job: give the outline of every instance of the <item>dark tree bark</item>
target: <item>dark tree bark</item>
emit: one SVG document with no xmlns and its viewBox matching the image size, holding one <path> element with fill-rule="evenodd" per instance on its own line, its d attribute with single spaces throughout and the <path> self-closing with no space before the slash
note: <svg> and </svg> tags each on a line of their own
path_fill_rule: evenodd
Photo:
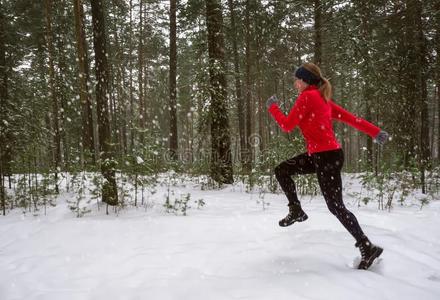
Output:
<svg viewBox="0 0 440 300">
<path fill-rule="evenodd" d="M 437 52 L 436 61 L 435 73 L 436 75 L 435 82 L 436 86 L 437 108 L 437 118 L 438 122 L 437 127 L 437 161 L 439 165 L 440 163 L 440 14 L 437 14 L 436 19 L 436 27 L 435 44 L 436 54 Z M 435 7 L 435 11 L 439 12 L 440 10 L 440 2 L 437 1 Z"/>
<path fill-rule="evenodd" d="M 176 20 L 177 0 L 170 0 L 170 49 L 169 64 L 170 62 L 169 71 L 169 93 L 170 101 L 169 99 L 170 111 L 170 132 L 169 136 L 170 140 L 170 147 L 171 157 L 173 160 L 177 160 L 178 142 L 177 119 L 177 90 L 176 86 L 177 66 L 177 36 Z"/>
<path fill-rule="evenodd" d="M 245 164 L 245 152 L 247 151 L 247 147 L 245 129 L 245 110 L 244 103 L 242 95 L 242 89 L 240 69 L 240 63 L 238 51 L 237 40 L 237 29 L 236 22 L 235 5 L 233 0 L 228 0 L 228 4 L 230 12 L 231 26 L 231 35 L 233 55 L 234 65 L 234 71 L 235 87 L 238 115 L 239 136 L 240 140 L 240 158 L 242 166 Z"/>
<path fill-rule="evenodd" d="M 59 71 L 56 77 L 57 87 L 57 91 L 60 91 L 59 94 L 60 113 L 59 116 L 60 135 L 62 148 L 61 149 L 62 154 L 61 159 L 61 164 L 64 170 L 69 170 L 69 149 L 68 136 L 66 130 L 66 119 L 67 101 L 67 97 L 65 91 L 65 86 L 66 78 L 65 74 L 67 74 L 66 69 L 65 57 L 62 52 L 58 57 L 58 65 Z M 64 47 L 63 42 L 57 44 L 58 49 L 63 49 Z"/>
<path fill-rule="evenodd" d="M 267 111 L 264 109 L 263 96 L 262 62 L 264 54 L 264 41 L 262 35 L 264 29 L 261 21 L 262 17 L 261 10 L 262 12 L 261 0 L 256 1 L 257 6 L 256 8 L 254 20 L 255 36 L 255 61 L 256 77 L 257 105 L 258 125 L 258 137 L 256 136 L 252 141 L 252 146 L 259 146 L 259 150 L 263 151 L 265 147 L 265 127 L 263 121 L 264 120 L 263 116 L 267 116 Z"/>
<path fill-rule="evenodd" d="M 429 120 L 429 108 L 427 86 L 427 70 L 428 66 L 427 57 L 426 41 L 423 29 L 422 10 L 423 9 L 422 2 L 417 2 L 416 15 L 418 21 L 417 31 L 417 40 L 419 53 L 418 53 L 420 64 L 420 83 L 419 81 L 420 95 L 421 125 L 420 140 L 420 168 L 421 174 L 422 192 L 426 193 L 425 171 L 429 170 L 431 159 L 430 155 Z"/>
<path fill-rule="evenodd" d="M 362 59 L 361 69 L 360 72 L 363 78 L 365 78 L 362 90 L 363 100 L 365 104 L 365 117 L 368 121 L 373 122 L 371 99 L 374 95 L 374 89 L 372 85 L 373 80 L 371 79 L 372 70 L 370 53 L 370 46 L 369 42 L 371 39 L 371 20 L 373 19 L 371 15 L 371 9 L 368 2 L 360 1 L 357 4 L 361 22 L 360 31 L 361 32 L 359 49 Z M 375 152 L 374 154 L 373 140 L 367 136 L 366 140 L 367 146 L 366 156 L 367 166 L 369 170 L 373 169 L 374 160 Z M 374 168 L 376 172 L 377 168 Z"/>
<path fill-rule="evenodd" d="M 118 197 L 115 176 L 115 162 L 112 155 L 108 103 L 109 88 L 108 87 L 109 77 L 107 55 L 107 43 L 105 31 L 106 30 L 103 0 L 91 0 L 93 29 L 94 37 L 95 65 L 96 81 L 97 81 L 96 88 L 97 119 L 98 123 L 98 131 L 100 148 L 101 170 L 102 174 L 105 179 L 102 190 L 102 201 L 110 205 L 118 205 Z"/>
<path fill-rule="evenodd" d="M 418 120 L 418 101 L 421 97 L 420 89 L 421 75 L 421 63 L 419 53 L 420 53 L 417 30 L 420 20 L 417 15 L 418 0 L 406 0 L 405 7 L 401 24 L 403 28 L 400 50 L 403 58 L 402 69 L 399 80 L 399 85 L 402 89 L 402 104 L 399 112 L 401 116 L 398 126 L 401 133 L 397 136 L 398 140 L 396 142 L 401 145 L 403 156 L 403 166 L 407 169 L 417 163 L 417 150 L 415 146 L 418 145 L 419 134 L 417 132 L 417 128 L 413 122 L 407 120 Z"/>
<path fill-rule="evenodd" d="M 82 110 L 82 143 L 83 149 L 87 152 L 90 157 L 88 159 L 86 154 L 86 162 L 95 163 L 94 136 L 93 123 L 93 114 L 91 98 L 88 91 L 88 84 L 90 79 L 89 70 L 86 39 L 85 36 L 84 23 L 83 0 L 74 0 L 75 30 L 76 35 L 77 49 L 79 72 L 79 93 Z"/>
<path fill-rule="evenodd" d="M 437 80 L 436 87 L 437 107 L 437 118 L 438 122 L 437 127 L 437 161 L 439 165 L 440 163 L 440 74 L 439 76 L 440 71 L 440 67 L 438 65 L 437 68 L 437 77 L 436 82 Z M 440 60 L 439 56 L 438 58 L 437 56 L 437 60 Z M 440 46 L 438 50 L 440 51 Z M 436 52 L 439 53 L 440 53 L 440 52 Z M 440 63 L 438 63 L 439 64 L 440 66 Z"/>
<path fill-rule="evenodd" d="M 251 148 L 249 144 L 250 138 L 252 134 L 252 99 L 251 64 L 251 26 L 250 22 L 252 5 L 251 0 L 246 0 L 245 25 L 245 69 L 245 88 L 246 94 L 245 98 L 246 122 L 246 150 L 244 160 L 245 161 L 244 170 L 247 172 L 251 172 L 252 158 Z"/>
<path fill-rule="evenodd" d="M 230 137 L 227 104 L 227 88 L 226 84 L 224 42 L 222 10 L 220 0 L 206 0 L 206 15 L 208 38 L 209 66 L 211 105 L 210 111 L 211 121 L 211 139 L 212 145 L 211 156 L 211 175 L 213 179 L 219 183 L 233 183 L 233 173 L 230 146 Z"/>
<path fill-rule="evenodd" d="M 129 5 L 129 18 L 130 30 L 128 38 L 129 49 L 129 53 L 128 57 L 129 61 L 129 97 L 130 107 L 129 112 L 130 116 L 129 120 L 130 130 L 129 129 L 130 135 L 130 152 L 134 152 L 133 151 L 135 147 L 134 142 L 135 138 L 135 134 L 133 118 L 134 114 L 134 108 L 133 73 L 133 28 L 134 30 L 133 21 L 133 4 L 132 0 L 130 0 Z"/>
<path fill-rule="evenodd" d="M 314 53 L 314 63 L 318 65 L 321 65 L 322 61 L 322 4 L 320 0 L 314 0 L 314 30 L 315 34 Z"/>
<path fill-rule="evenodd" d="M 6 120 L 6 106 L 8 94 L 7 91 L 7 82 L 6 59 L 6 47 L 5 42 L 6 38 L 5 21 L 5 17 L 3 13 L 3 6 L 0 0 L 0 114 L 1 120 Z M 0 200 L 1 202 L 3 215 L 7 214 L 6 213 L 5 194 L 4 182 L 6 159 L 6 155 L 8 144 L 6 133 L 6 125 L 2 122 L 0 122 Z"/>
<path fill-rule="evenodd" d="M 2 213 L 5 217 L 6 213 L 6 196 L 5 192 L 4 181 L 5 176 L 3 169 L 3 162 L 4 161 L 0 160 L 0 200 L 2 208 Z M 0 151 L 3 151 L 3 145 L 0 145 Z"/>
<path fill-rule="evenodd" d="M 53 159 L 55 178 L 55 187 L 56 193 L 59 193 L 58 182 L 58 172 L 60 171 L 61 155 L 61 138 L 59 120 L 59 102 L 58 96 L 56 92 L 55 79 L 54 54 L 53 34 L 52 27 L 52 0 L 45 0 L 46 33 L 46 42 L 48 54 L 49 70 L 49 83 L 50 97 L 52 100 L 52 116 L 53 138 Z"/>
<path fill-rule="evenodd" d="M 114 30 L 115 34 L 115 53 L 116 51 L 114 62 L 115 62 L 114 71 L 114 76 L 116 85 L 116 89 L 114 98 L 115 112 L 113 123 L 114 134 L 117 138 L 118 142 L 118 155 L 127 155 L 127 140 L 126 138 L 127 134 L 126 130 L 127 126 L 127 107 L 126 94 L 124 90 L 125 85 L 124 62 L 123 35 L 118 32 L 118 24 L 115 19 L 115 26 Z M 116 16 L 121 16 L 120 9 L 115 12 Z"/>
<path fill-rule="evenodd" d="M 145 120 L 146 115 L 145 114 L 144 90 L 144 31 L 144 23 L 143 25 L 144 19 L 144 1 L 140 0 L 139 7 L 139 19 L 140 17 L 139 26 L 139 33 L 138 56 L 138 79 L 139 91 L 138 89 L 139 95 L 139 116 L 140 142 L 143 143 L 144 136 Z"/>
</svg>

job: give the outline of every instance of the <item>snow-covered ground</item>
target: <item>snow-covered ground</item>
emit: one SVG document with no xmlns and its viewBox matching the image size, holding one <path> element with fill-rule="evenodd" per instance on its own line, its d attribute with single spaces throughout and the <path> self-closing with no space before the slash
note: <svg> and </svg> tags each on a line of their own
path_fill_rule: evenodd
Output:
<svg viewBox="0 0 440 300">
<path fill-rule="evenodd" d="M 418 205 L 397 206 L 390 212 L 377 210 L 375 203 L 359 208 L 355 199 L 346 196 L 346 204 L 355 214 L 372 241 L 384 247 L 382 259 L 368 271 L 354 269 L 359 257 L 358 249 L 354 247 L 354 240 L 328 211 L 321 196 L 302 198 L 303 207 L 309 216 L 308 221 L 282 229 L 277 223 L 288 212 L 284 195 L 266 194 L 264 199 L 271 204 L 263 211 L 261 203 L 257 203 L 258 193 L 245 193 L 241 185 L 229 186 L 221 190 L 201 191 L 199 187 L 190 184 L 185 187 L 174 187 L 175 194 L 191 192 L 191 208 L 186 216 L 166 213 L 163 207 L 165 188 L 160 188 L 154 196 L 155 207 L 122 210 L 118 216 L 96 209 L 82 218 L 77 218 L 69 211 L 65 202 L 73 194 L 62 194 L 56 207 L 48 210 L 47 216 L 22 215 L 18 209 L 0 218 L 0 300 L 19 299 L 152 299 L 254 299 L 440 299 L 440 200 L 435 200 L 421 210 Z M 206 204 L 202 209 L 197 209 L 194 201 L 202 197 Z"/>
</svg>

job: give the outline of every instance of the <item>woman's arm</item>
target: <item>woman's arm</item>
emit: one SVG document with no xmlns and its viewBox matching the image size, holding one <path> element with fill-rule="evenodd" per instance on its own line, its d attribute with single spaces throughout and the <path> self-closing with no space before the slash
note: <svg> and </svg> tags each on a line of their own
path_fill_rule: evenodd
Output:
<svg viewBox="0 0 440 300">
<path fill-rule="evenodd" d="M 337 105 L 331 100 L 330 103 L 332 110 L 332 118 L 345 123 L 365 133 L 374 138 L 380 133 L 380 128 L 367 121 L 352 114 L 341 107 Z"/>
<path fill-rule="evenodd" d="M 280 110 L 279 106 L 275 103 L 270 106 L 269 111 L 275 120 L 283 131 L 288 132 L 292 131 L 301 121 L 307 113 L 306 96 L 300 95 L 297 99 L 294 105 L 291 110 L 287 116 Z"/>
</svg>

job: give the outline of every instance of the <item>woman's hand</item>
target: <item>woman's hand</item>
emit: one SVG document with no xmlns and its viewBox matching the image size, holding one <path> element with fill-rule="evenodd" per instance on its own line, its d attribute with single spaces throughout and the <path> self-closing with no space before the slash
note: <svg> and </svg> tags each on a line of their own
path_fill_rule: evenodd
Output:
<svg viewBox="0 0 440 300">
<path fill-rule="evenodd" d="M 272 105 L 273 104 L 277 104 L 278 102 L 277 96 L 276 95 L 272 95 L 269 99 L 268 97 L 266 104 L 268 110 Z"/>
<path fill-rule="evenodd" d="M 384 145 L 384 143 L 388 141 L 389 135 L 387 132 L 381 130 L 377 136 L 375 137 L 374 141 L 380 145 Z"/>
</svg>

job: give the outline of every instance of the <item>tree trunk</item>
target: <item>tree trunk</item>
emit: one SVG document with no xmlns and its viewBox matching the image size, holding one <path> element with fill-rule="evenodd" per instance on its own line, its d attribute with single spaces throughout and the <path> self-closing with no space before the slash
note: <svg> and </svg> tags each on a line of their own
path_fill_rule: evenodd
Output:
<svg viewBox="0 0 440 300">
<path fill-rule="evenodd" d="M 119 29 L 121 25 L 120 20 L 122 16 L 120 4 L 119 3 L 112 6 L 110 13 L 113 17 L 110 19 L 112 23 L 108 26 L 111 31 L 112 39 L 113 44 L 112 44 L 110 57 L 112 57 L 111 72 L 111 76 L 110 74 L 112 91 L 110 92 L 111 98 L 111 133 L 112 139 L 115 145 L 114 152 L 116 157 L 121 157 L 125 154 L 124 135 L 125 129 L 126 127 L 124 123 L 125 120 L 124 115 L 126 105 L 125 105 L 123 71 L 123 61 L 124 51 L 123 47 L 124 43 L 123 39 L 123 35 Z"/>
<path fill-rule="evenodd" d="M 427 91 L 427 73 L 428 65 L 427 58 L 426 41 L 423 30 L 422 9 L 422 3 L 418 2 L 417 8 L 416 12 L 417 12 L 417 41 L 414 41 L 419 44 L 417 48 L 420 52 L 418 53 L 420 64 L 420 80 L 419 84 L 420 88 L 420 97 L 421 123 L 420 153 L 420 165 L 422 189 L 422 193 L 426 193 L 425 171 L 429 170 L 431 159 L 430 155 L 429 122 L 429 107 Z"/>
<path fill-rule="evenodd" d="M 237 40 L 237 28 L 236 26 L 234 2 L 233 0 L 228 0 L 229 10 L 230 10 L 231 26 L 232 48 L 233 52 L 234 68 L 235 87 L 238 115 L 239 136 L 240 140 L 240 147 L 239 151 L 240 155 L 240 159 L 242 166 L 245 164 L 245 153 L 247 148 L 245 130 L 245 112 L 242 94 L 242 90 L 240 75 L 240 64 L 238 51 Z"/>
<path fill-rule="evenodd" d="M 115 105 L 114 130 L 118 146 L 118 155 L 123 156 L 127 154 L 126 131 L 127 126 L 126 121 L 127 107 L 127 103 L 125 95 L 124 64 L 124 47 L 123 34 L 118 33 L 118 23 L 116 18 L 114 30 L 115 34 L 115 46 L 116 50 L 115 59 L 115 79 L 116 85 L 115 98 Z M 120 19 L 122 15 L 118 9 L 114 14 Z"/>
<path fill-rule="evenodd" d="M 129 121 L 130 143 L 130 153 L 132 153 L 134 149 L 135 132 L 134 127 L 135 126 L 133 121 L 134 113 L 134 108 L 133 73 L 133 29 L 134 31 L 133 24 L 133 5 L 132 0 L 130 0 L 129 7 L 130 12 L 129 13 L 129 20 L 130 28 L 128 40 L 129 48 L 129 53 L 128 57 L 129 63 L 129 93 L 130 105 L 128 123 Z"/>
<path fill-rule="evenodd" d="M 233 183 L 233 173 L 230 146 L 230 138 L 227 102 L 227 88 L 226 84 L 224 43 L 222 9 L 220 0 L 206 0 L 206 17 L 208 37 L 209 66 L 210 82 L 211 107 L 210 111 L 211 121 L 211 134 L 212 148 L 211 153 L 212 157 L 211 168 L 211 175 L 213 179 L 219 183 Z"/>
<path fill-rule="evenodd" d="M 265 135 L 264 116 L 267 116 L 267 112 L 264 108 L 265 106 L 263 102 L 263 83 L 262 76 L 263 76 L 261 68 L 262 68 L 262 62 L 264 47 L 263 38 L 261 33 L 264 29 L 261 20 L 261 11 L 262 9 L 260 1 L 258 0 L 257 5 L 256 16 L 252 19 L 254 19 L 255 33 L 255 45 L 256 53 L 255 57 L 256 81 L 257 100 L 258 128 L 258 135 L 252 141 L 253 146 L 256 147 L 258 146 L 261 154 L 264 149 L 265 145 L 264 146 Z"/>
<path fill-rule="evenodd" d="M 437 102 L 437 121 L 438 119 L 437 128 L 437 159 L 439 166 L 440 164 L 440 73 L 440 69 L 438 65 L 437 74 L 436 92 Z M 440 57 L 438 56 L 437 56 L 436 60 L 440 61 Z M 440 51 L 440 47 L 439 46 L 439 51 Z M 440 53 L 440 52 L 439 52 L 436 53 Z M 440 63 L 438 63 L 439 64 L 440 66 Z"/>
<path fill-rule="evenodd" d="M 0 199 L 2 208 L 2 212 L 5 217 L 6 213 L 6 197 L 4 183 L 4 179 L 5 175 L 3 171 L 3 162 L 0 158 Z M 3 153 L 3 144 L 1 144 L 0 147 L 0 153 Z"/>
<path fill-rule="evenodd" d="M 170 132 L 169 136 L 170 140 L 170 152 L 172 160 L 177 160 L 178 143 L 177 120 L 177 102 L 176 95 L 177 91 L 176 87 L 177 65 L 177 40 L 176 33 L 177 35 L 176 20 L 177 0 L 170 0 L 170 55 L 169 59 L 170 65 L 169 76 L 169 80 L 170 114 Z"/>
<path fill-rule="evenodd" d="M 437 127 L 437 163 L 440 164 L 440 14 L 437 14 L 435 19 L 436 25 L 435 44 L 436 54 L 437 52 L 436 59 L 436 63 L 435 72 L 436 76 L 435 81 L 436 87 L 437 109 L 437 122 L 438 120 Z M 435 7 L 435 11 L 440 12 L 440 2 L 437 1 Z"/>
<path fill-rule="evenodd" d="M 314 53 L 314 63 L 318 65 L 321 65 L 322 61 L 322 9 L 322 4 L 320 0 L 314 0 L 314 30 L 315 34 Z"/>
<path fill-rule="evenodd" d="M 372 123 L 373 120 L 372 109 L 370 100 L 373 96 L 374 90 L 371 85 L 372 84 L 371 75 L 372 74 L 371 59 L 369 53 L 370 47 L 369 42 L 372 36 L 369 22 L 372 20 L 370 8 L 367 2 L 360 1 L 358 4 L 358 10 L 361 16 L 360 20 L 361 22 L 360 30 L 361 34 L 360 39 L 360 55 L 362 58 L 362 63 L 360 66 L 361 70 L 360 71 L 362 78 L 364 78 L 364 83 L 362 88 L 363 100 L 365 104 L 365 118 Z M 374 161 L 375 152 L 374 154 L 373 140 L 367 136 L 366 140 L 367 144 L 366 158 L 367 162 L 367 169 L 369 170 L 378 169 L 374 167 Z"/>
<path fill-rule="evenodd" d="M 258 75 L 257 82 L 257 91 L 258 113 L 258 136 L 252 142 L 255 147 L 259 147 L 260 154 L 264 152 L 266 141 L 266 127 L 265 122 L 267 114 L 263 97 L 263 82 L 262 78 L 261 61 L 259 57 L 256 61 L 257 77 Z"/>
<path fill-rule="evenodd" d="M 55 189 L 56 193 L 59 193 L 58 182 L 58 172 L 60 171 L 61 153 L 61 139 L 59 123 L 59 109 L 58 96 L 56 92 L 55 81 L 54 54 L 53 36 L 52 27 L 52 0 L 45 0 L 46 31 L 46 42 L 48 51 L 49 73 L 49 82 L 50 96 L 52 99 L 52 114 L 53 136 L 53 158 L 55 178 Z"/>
<path fill-rule="evenodd" d="M 143 18 L 144 20 L 143 11 L 144 9 L 143 4 L 143 0 L 140 0 L 139 5 L 139 34 L 138 57 L 138 79 L 139 91 L 138 89 L 139 95 L 139 118 L 140 142 L 142 145 L 144 137 L 145 119 L 144 89 L 143 87 L 144 83 L 144 46 L 143 42 L 144 38 L 143 36 L 144 32 L 143 27 Z"/>
<path fill-rule="evenodd" d="M 419 104 L 417 100 L 421 98 L 421 77 L 420 44 L 418 38 L 418 22 L 420 22 L 420 13 L 418 13 L 420 3 L 419 0 L 407 0 L 404 21 L 404 38 L 405 60 L 404 69 L 402 73 L 403 94 L 401 124 L 404 154 L 404 165 L 407 169 L 416 162 L 417 151 L 415 146 L 418 145 L 419 135 L 417 132 L 418 125 Z M 415 122 L 408 122 L 408 120 L 418 120 Z"/>
<path fill-rule="evenodd" d="M 67 70 L 66 57 L 66 40 L 67 36 L 64 28 L 60 28 L 61 32 L 56 35 L 54 45 L 56 45 L 57 52 L 56 56 L 58 69 L 59 71 L 55 73 L 56 87 L 55 89 L 58 91 L 57 97 L 58 96 L 60 108 L 59 115 L 59 122 L 61 145 L 61 159 L 60 163 L 63 169 L 69 171 L 69 155 L 68 138 L 66 130 L 66 121 L 67 101 L 66 84 L 68 80 L 66 75 L 68 74 Z M 66 11 L 66 5 L 65 7 L 62 2 L 57 5 L 60 10 L 58 14 L 64 15 Z M 55 18 L 54 25 L 59 20 L 59 16 L 57 21 Z M 56 8 L 54 11 L 57 12 Z"/>
<path fill-rule="evenodd" d="M 108 100 L 109 91 L 108 86 L 109 78 L 107 56 L 107 44 L 105 32 L 106 27 L 105 22 L 103 0 L 91 0 L 93 29 L 94 37 L 95 63 L 96 83 L 96 94 L 98 130 L 100 148 L 101 170 L 103 176 L 105 180 L 102 189 L 102 201 L 110 205 L 118 205 L 118 198 L 115 174 L 115 168 L 116 164 L 112 155 L 108 105 Z"/>
<path fill-rule="evenodd" d="M 79 93 L 82 110 L 82 146 L 86 153 L 86 157 L 85 161 L 94 164 L 95 162 L 94 138 L 93 121 L 93 114 L 91 98 L 88 91 L 89 75 L 89 70 L 87 50 L 87 44 L 85 35 L 84 22 L 83 0 L 74 0 L 75 30 L 76 37 L 79 72 Z"/>
<path fill-rule="evenodd" d="M 251 74 L 251 27 L 250 23 L 251 5 L 250 0 L 246 0 L 245 30 L 245 64 L 246 72 L 245 76 L 246 86 L 246 99 L 245 103 L 246 115 L 246 134 L 245 138 L 246 146 L 244 171 L 250 172 L 252 167 L 252 153 L 251 148 L 249 144 L 250 138 L 252 134 L 252 109 L 251 105 L 252 99 L 251 89 L 252 91 Z"/>
<path fill-rule="evenodd" d="M 1 1 L 0 3 L 0 114 L 1 120 L 6 120 L 7 84 L 6 57 L 6 48 L 5 41 L 6 37 L 5 22 L 5 18 L 3 14 L 3 6 Z M 6 155 L 6 147 L 9 142 L 6 136 L 6 124 L 2 121 L 0 124 L 0 197 L 2 208 L 3 215 L 6 215 L 6 210 L 4 180 L 5 173 L 4 167 Z"/>
</svg>

